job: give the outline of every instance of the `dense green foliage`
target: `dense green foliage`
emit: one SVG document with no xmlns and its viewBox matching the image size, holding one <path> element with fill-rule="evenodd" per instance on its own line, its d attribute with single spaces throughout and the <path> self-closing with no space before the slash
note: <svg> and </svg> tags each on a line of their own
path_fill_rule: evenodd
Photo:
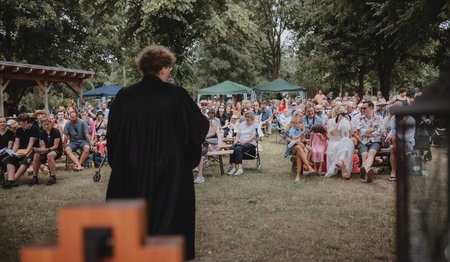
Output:
<svg viewBox="0 0 450 262">
<path fill-rule="evenodd" d="M 342 1 L 324 0 L 251 0 L 247 1 L 229 0 L 102 0 L 61 1 L 51 0 L 40 1 L 32 0 L 22 1 L 0 0 L 0 59 L 4 60 L 92 70 L 97 73 L 88 86 L 98 86 L 109 82 L 125 85 L 140 79 L 140 74 L 134 64 L 134 58 L 143 47 L 152 44 L 166 45 L 177 54 L 177 64 L 172 74 L 176 81 L 194 94 L 197 89 L 228 80 L 235 81 L 253 87 L 281 76 L 304 86 L 312 93 L 319 88 L 332 91 L 344 90 L 348 91 L 381 90 L 385 95 L 394 88 L 426 85 L 436 75 L 437 67 L 450 58 L 450 4 L 444 0 L 380 0 L 364 1 L 346 0 Z"/>
</svg>

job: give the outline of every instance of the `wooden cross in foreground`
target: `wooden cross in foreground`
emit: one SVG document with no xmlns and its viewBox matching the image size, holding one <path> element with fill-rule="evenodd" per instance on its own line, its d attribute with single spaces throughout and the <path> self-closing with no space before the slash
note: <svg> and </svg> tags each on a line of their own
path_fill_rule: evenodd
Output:
<svg viewBox="0 0 450 262">
<path fill-rule="evenodd" d="M 22 248 L 20 252 L 20 261 L 25 262 L 38 262 L 43 261 L 47 262 L 60 261 L 68 262 L 97 261 L 151 261 L 178 262 L 183 260 L 183 253 L 184 239 L 180 236 L 169 236 L 147 237 L 147 230 L 146 205 L 144 200 L 120 200 L 99 204 L 86 204 L 72 205 L 58 209 L 58 242 L 54 244 L 41 244 Z"/>
</svg>

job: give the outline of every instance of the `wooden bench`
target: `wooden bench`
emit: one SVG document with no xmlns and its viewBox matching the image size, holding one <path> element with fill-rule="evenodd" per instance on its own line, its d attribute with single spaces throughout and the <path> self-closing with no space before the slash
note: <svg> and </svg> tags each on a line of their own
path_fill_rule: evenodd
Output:
<svg viewBox="0 0 450 262">
<path fill-rule="evenodd" d="M 220 150 L 218 151 L 208 151 L 206 155 L 209 158 L 213 161 L 216 162 L 218 162 L 220 167 L 221 175 L 224 175 L 223 159 L 221 158 L 224 156 L 233 154 L 234 150 Z"/>
</svg>

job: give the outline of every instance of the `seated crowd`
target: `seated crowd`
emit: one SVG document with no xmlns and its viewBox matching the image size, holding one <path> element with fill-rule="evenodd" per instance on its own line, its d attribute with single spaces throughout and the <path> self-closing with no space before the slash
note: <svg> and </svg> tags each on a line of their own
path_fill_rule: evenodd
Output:
<svg viewBox="0 0 450 262">
<path fill-rule="evenodd" d="M 396 160 L 394 155 L 395 123 L 395 117 L 389 114 L 391 107 L 409 105 L 414 99 L 407 96 L 407 90 L 402 88 L 398 93 L 387 101 L 379 91 L 376 97 L 365 95 L 362 99 L 356 94 L 350 97 L 347 93 L 336 97 L 331 95 L 325 96 L 320 90 L 314 98 L 301 101 L 294 101 L 287 95 L 280 100 L 263 101 L 263 102 L 244 100 L 239 102 L 229 101 L 225 103 L 220 101 L 204 100 L 200 101 L 199 107 L 202 112 L 210 120 L 210 128 L 206 141 L 212 139 L 204 149 L 204 155 L 209 151 L 219 149 L 223 140 L 232 143 L 228 148 L 234 151 L 230 158 L 230 166 L 228 174 L 238 176 L 243 174 L 242 163 L 242 153 L 255 148 L 257 137 L 270 136 L 273 129 L 280 133 L 286 143 L 285 156 L 293 156 L 297 162 L 296 181 L 300 181 L 304 167 L 306 172 L 317 173 L 322 173 L 329 177 L 339 174 L 345 179 L 349 179 L 351 173 L 359 173 L 365 182 L 371 182 L 375 173 L 374 164 L 382 163 L 383 159 L 377 155 L 383 146 L 391 152 L 389 162 L 391 166 L 390 181 L 396 181 Z M 194 183 L 203 183 L 205 180 L 202 174 L 203 164 L 206 160 L 205 156 L 198 167 L 199 173 Z M 414 130 L 410 130 L 405 139 L 412 150 L 414 143 Z M 409 121 L 416 121 L 410 117 Z"/>
<path fill-rule="evenodd" d="M 7 179 L 2 184 L 3 189 L 10 189 L 19 185 L 18 180 L 22 175 L 28 172 L 31 176 L 30 187 L 39 183 L 38 174 L 41 169 L 50 174 L 46 185 L 52 185 L 56 183 L 56 161 L 65 153 L 67 158 L 74 162 L 74 171 L 80 171 L 88 158 L 89 154 L 103 158 L 105 157 L 107 116 L 109 111 L 105 102 L 100 109 L 96 111 L 93 106 L 84 101 L 82 109 L 78 112 L 73 101 L 66 107 L 60 106 L 55 114 L 49 114 L 42 110 L 37 110 L 32 114 L 22 113 L 16 118 L 10 118 L 0 117 L 0 154 L 2 178 L 6 175 Z"/>
</svg>

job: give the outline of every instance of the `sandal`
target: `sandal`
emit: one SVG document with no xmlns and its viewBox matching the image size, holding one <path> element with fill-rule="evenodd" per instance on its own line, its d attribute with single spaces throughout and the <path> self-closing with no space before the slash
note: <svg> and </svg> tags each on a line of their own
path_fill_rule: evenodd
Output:
<svg viewBox="0 0 450 262">
<path fill-rule="evenodd" d="M 83 170 L 83 167 L 78 167 L 80 168 L 74 168 L 73 170 L 78 172 Z"/>
<path fill-rule="evenodd" d="M 343 165 L 343 161 L 338 161 L 335 165 L 336 167 L 340 169 L 342 166 Z"/>
<path fill-rule="evenodd" d="M 389 181 L 396 181 L 396 176 L 390 176 L 389 179 Z"/>
</svg>

